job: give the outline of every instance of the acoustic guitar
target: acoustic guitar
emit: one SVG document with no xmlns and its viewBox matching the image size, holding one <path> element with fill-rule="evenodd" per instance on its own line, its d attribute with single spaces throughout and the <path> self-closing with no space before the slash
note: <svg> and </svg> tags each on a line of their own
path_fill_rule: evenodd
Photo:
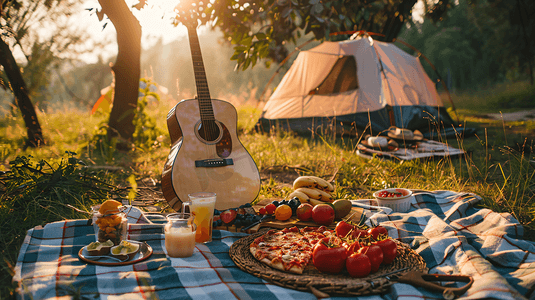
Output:
<svg viewBox="0 0 535 300">
<path fill-rule="evenodd" d="M 193 63 L 197 93 L 197 99 L 181 100 L 167 115 L 167 124 L 171 139 L 171 150 L 164 167 L 162 174 L 162 189 L 165 199 L 173 209 L 177 211 L 181 210 L 182 202 L 190 200 L 187 195 L 196 192 L 215 192 L 217 196 L 215 208 L 220 210 L 237 207 L 243 204 L 251 202 L 257 197 L 260 189 L 260 178 L 257 166 L 251 156 L 238 139 L 237 130 L 237 112 L 234 106 L 228 102 L 221 100 L 211 99 L 195 24 L 184 23 L 188 28 L 188 34 Z"/>
</svg>

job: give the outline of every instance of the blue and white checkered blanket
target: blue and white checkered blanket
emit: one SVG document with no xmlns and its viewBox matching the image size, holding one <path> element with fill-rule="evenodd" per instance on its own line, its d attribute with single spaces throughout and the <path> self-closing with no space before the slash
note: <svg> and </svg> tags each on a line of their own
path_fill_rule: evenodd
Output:
<svg viewBox="0 0 535 300">
<path fill-rule="evenodd" d="M 21 249 L 13 280 L 19 284 L 18 299 L 67 299 L 77 295 L 85 299 L 315 299 L 313 294 L 281 287 L 258 278 L 238 269 L 229 256 L 229 249 L 233 242 L 247 234 L 214 230 L 213 241 L 206 244 L 197 244 L 194 255 L 188 258 L 170 258 L 166 253 L 161 225 L 143 224 L 145 220 L 134 214 L 130 220 L 128 239 L 146 241 L 153 249 L 153 255 L 147 260 L 130 265 L 112 267 L 87 264 L 78 258 L 79 250 L 94 240 L 94 230 L 89 220 L 69 220 L 47 224 L 42 228 L 34 228 L 29 230 Z M 522 240 L 523 228 L 511 215 L 473 207 L 479 200 L 478 196 L 447 191 L 416 192 L 411 200 L 411 210 L 407 213 L 392 213 L 389 209 L 370 206 L 366 200 L 353 201 L 355 206 L 365 207 L 368 224 L 380 224 L 388 229 L 390 235 L 408 244 L 424 258 L 431 273 L 471 275 L 474 279 L 474 285 L 460 298 L 465 299 L 535 299 L 535 243 Z M 389 294 L 362 296 L 357 299 L 440 299 L 443 295 L 405 284 L 395 283 Z M 346 299 L 340 296 L 332 299 Z"/>
</svg>

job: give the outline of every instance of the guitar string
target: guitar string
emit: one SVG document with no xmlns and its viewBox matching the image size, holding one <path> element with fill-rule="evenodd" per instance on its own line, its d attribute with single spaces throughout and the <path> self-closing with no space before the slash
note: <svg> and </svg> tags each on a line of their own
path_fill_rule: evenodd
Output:
<svg viewBox="0 0 535 300">
<path fill-rule="evenodd" d="M 190 28 L 188 25 L 188 32 L 190 43 L 190 48 L 192 56 L 195 80 L 197 89 L 197 97 L 201 119 L 201 125 L 204 135 L 204 139 L 207 141 L 213 141 L 217 138 L 216 134 L 218 133 L 217 125 L 215 122 L 215 118 L 214 114 L 207 82 L 206 75 L 203 63 L 199 40 L 195 28 Z M 211 147 L 205 142 L 205 150 L 214 155 L 218 155 L 213 147 Z"/>
</svg>

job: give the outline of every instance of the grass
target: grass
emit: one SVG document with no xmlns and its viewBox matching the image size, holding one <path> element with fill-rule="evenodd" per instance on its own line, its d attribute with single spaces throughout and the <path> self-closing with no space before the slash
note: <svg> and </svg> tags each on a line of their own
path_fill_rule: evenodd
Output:
<svg viewBox="0 0 535 300">
<path fill-rule="evenodd" d="M 240 140 L 253 157 L 262 175 L 262 188 L 258 199 L 284 197 L 290 190 L 293 179 L 298 175 L 311 174 L 334 180 L 336 198 L 358 199 L 371 197 L 372 192 L 384 187 L 401 187 L 430 190 L 449 190 L 471 192 L 480 195 L 483 199 L 481 206 L 500 212 L 509 212 L 528 229 L 527 239 L 534 240 L 535 224 L 531 222 L 535 217 L 535 160 L 533 152 L 535 121 L 505 123 L 481 116 L 481 112 L 497 112 L 493 105 L 500 105 L 500 100 L 491 100 L 477 92 L 455 96 L 463 99 L 458 111 L 459 116 L 466 126 L 478 128 L 478 135 L 469 138 L 445 140 L 452 146 L 463 149 L 472 154 L 462 159 L 421 160 L 400 163 L 391 161 L 366 160 L 355 155 L 354 150 L 359 138 L 324 136 L 304 137 L 285 132 L 277 132 L 271 135 L 256 133 L 253 128 L 261 110 L 246 104 L 238 107 Z M 71 218 L 87 218 L 86 214 L 75 211 L 71 206 L 87 211 L 94 204 L 109 198 L 125 198 L 135 181 L 151 180 L 159 182 L 163 165 L 169 153 L 169 136 L 164 134 L 156 139 L 160 141 L 150 148 L 138 147 L 127 153 L 117 151 L 95 141 L 94 137 L 105 117 L 101 115 L 90 116 L 88 111 L 65 107 L 61 111 L 37 112 L 48 144 L 38 149 L 21 149 L 25 132 L 20 116 L 8 116 L 0 119 L 0 171 L 21 170 L 15 181 L 0 177 L 0 183 L 6 185 L 0 195 L 0 223 L 2 230 L 0 240 L 3 246 L 0 259 L 0 299 L 8 298 L 15 290 L 10 283 L 20 246 L 28 229 L 54 221 Z M 151 106 L 149 110 L 163 132 L 167 132 L 165 121 L 167 113 L 175 101 L 170 101 Z M 516 89 L 498 87 L 494 94 L 500 94 L 504 97 L 517 97 Z M 22 194 L 17 188 L 23 184 L 27 187 Z M 9 164 L 19 157 L 18 164 Z"/>
</svg>

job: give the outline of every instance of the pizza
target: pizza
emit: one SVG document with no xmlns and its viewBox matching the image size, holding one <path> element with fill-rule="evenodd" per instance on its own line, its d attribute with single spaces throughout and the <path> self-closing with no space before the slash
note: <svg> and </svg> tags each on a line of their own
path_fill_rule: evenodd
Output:
<svg viewBox="0 0 535 300">
<path fill-rule="evenodd" d="M 257 260 L 275 269 L 296 274 L 302 274 L 312 258 L 313 249 L 316 243 L 321 239 L 335 234 L 333 230 L 329 230 L 324 226 L 319 227 L 309 227 L 299 228 L 297 227 L 285 228 L 281 230 L 272 229 L 254 240 L 250 245 L 250 252 Z"/>
</svg>

